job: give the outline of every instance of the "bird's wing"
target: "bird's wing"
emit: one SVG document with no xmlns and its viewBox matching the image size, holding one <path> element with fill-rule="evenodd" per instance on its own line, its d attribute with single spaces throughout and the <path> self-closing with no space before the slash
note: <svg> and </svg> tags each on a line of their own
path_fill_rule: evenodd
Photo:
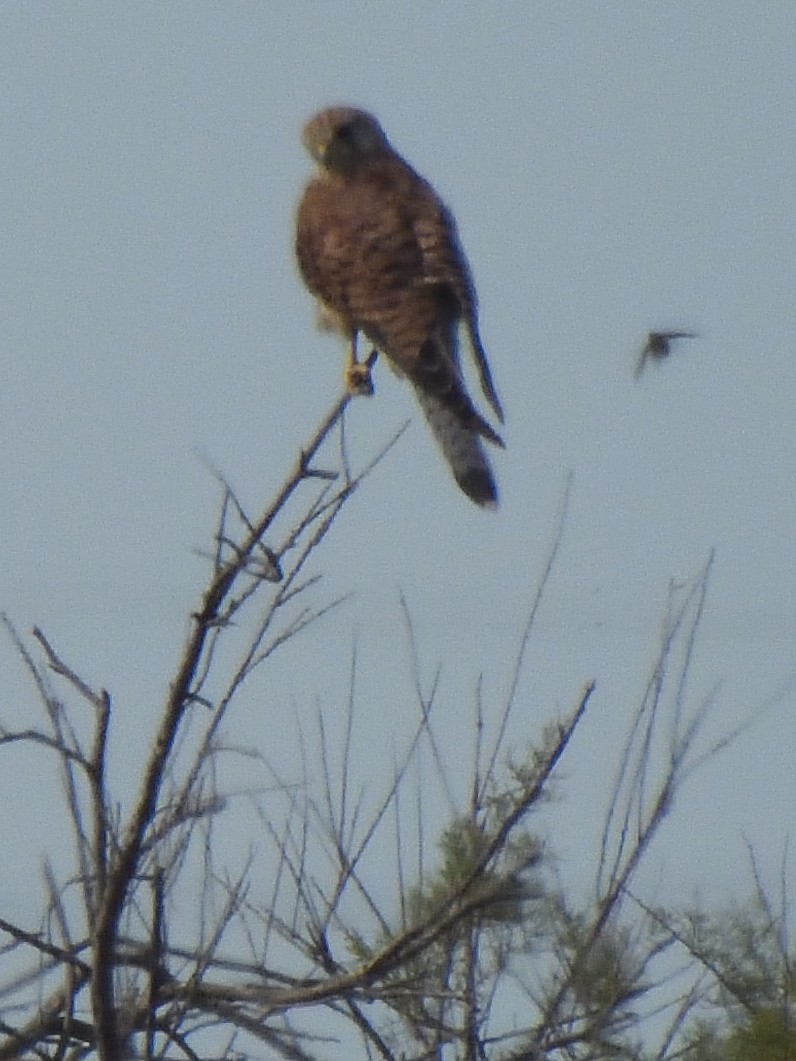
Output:
<svg viewBox="0 0 796 1061">
<path fill-rule="evenodd" d="M 496 391 L 487 357 L 479 333 L 477 319 L 477 297 L 469 264 L 460 242 L 454 218 L 427 182 L 417 177 L 422 186 L 422 195 L 418 195 L 416 215 L 414 219 L 414 231 L 423 257 L 425 282 L 445 285 L 450 289 L 458 305 L 467 330 L 470 348 L 478 372 L 482 390 L 500 422 L 504 422 L 504 414 Z"/>
</svg>

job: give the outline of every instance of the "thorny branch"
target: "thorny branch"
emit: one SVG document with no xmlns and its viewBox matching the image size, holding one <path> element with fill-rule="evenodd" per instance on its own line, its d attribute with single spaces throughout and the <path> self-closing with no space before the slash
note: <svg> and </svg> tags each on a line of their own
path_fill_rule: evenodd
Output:
<svg viewBox="0 0 796 1061">
<path fill-rule="evenodd" d="M 327 415 L 305 448 L 272 503 L 255 523 L 233 555 L 215 574 L 194 617 L 194 628 L 185 647 L 167 700 L 150 759 L 145 769 L 138 803 L 128 824 L 98 911 L 94 931 L 95 975 L 92 981 L 92 999 L 95 1016 L 99 1054 L 103 1061 L 115 1059 L 118 1040 L 112 974 L 114 963 L 114 944 L 127 893 L 136 871 L 147 827 L 154 815 L 158 796 L 165 777 L 165 767 L 182 717 L 191 704 L 192 685 L 208 638 L 215 627 L 224 603 L 230 595 L 240 574 L 245 571 L 262 538 L 299 486 L 313 475 L 312 462 L 325 439 L 341 418 L 351 396 L 346 392 Z M 347 483 L 339 497 L 340 506 L 349 494 L 352 487 Z"/>
<path fill-rule="evenodd" d="M 160 794 L 168 773 L 168 761 L 185 714 L 200 698 L 194 686 L 204 658 L 209 669 L 213 649 L 232 612 L 263 583 L 282 581 L 281 556 L 301 542 L 300 554 L 276 595 L 275 609 L 306 587 L 293 588 L 299 570 L 327 533 L 340 510 L 362 480 L 400 436 L 400 431 L 368 467 L 352 479 L 345 454 L 341 453 L 339 473 L 315 468 L 314 459 L 336 425 L 340 424 L 351 396 L 345 392 L 331 409 L 303 449 L 272 502 L 255 522 L 245 518 L 242 507 L 228 490 L 225 502 L 213 574 L 193 618 L 192 628 L 172 681 L 132 815 L 123 830 L 113 827 L 111 805 L 106 786 L 105 767 L 111 700 L 104 690 L 97 692 L 62 660 L 40 628 L 33 632 L 43 651 L 49 672 L 65 680 L 95 712 L 94 736 L 88 752 L 82 748 L 59 698 L 51 691 L 47 675 L 35 663 L 7 619 L 3 618 L 46 706 L 52 732 L 48 734 L 32 730 L 0 731 L 0 743 L 28 741 L 52 748 L 59 755 L 65 775 L 70 816 L 76 833 L 80 880 L 85 891 L 85 915 L 92 928 L 92 971 L 90 985 L 97 1052 L 106 1061 L 116 1061 L 122 1042 L 118 1021 L 119 1006 L 114 979 L 120 922 L 133 884 L 141 873 L 141 857 L 148 847 L 147 835 L 156 815 Z M 319 499 L 311 500 L 278 555 L 261 541 L 300 486 L 310 480 L 325 484 Z M 233 505 L 247 530 L 240 542 L 234 542 L 224 530 L 229 505 Z M 247 661 L 231 683 L 221 710 L 215 712 L 216 723 L 249 668 L 259 660 L 250 648 Z M 260 659 L 324 612 L 307 613 L 281 634 Z M 91 831 L 86 831 L 83 805 L 75 767 L 88 779 Z M 5 924 L 19 944 L 26 942 L 46 954 L 47 946 L 34 935 Z M 238 582 L 254 570 L 269 577 L 255 578 L 236 600 Z M 272 567 L 261 571 L 252 563 L 259 550 Z M 176 821 L 190 817 L 186 790 Z M 50 1020 L 53 1006 L 47 1003 L 40 1012 Z M 87 964 L 80 964 L 81 984 L 86 982 Z M 57 1009 L 64 1009 L 62 994 L 56 993 Z M 62 949 L 50 948 L 50 957 L 62 956 Z M 157 832 L 164 836 L 171 830 L 161 824 Z M 342 473 L 343 481 L 329 492 Z"/>
<path fill-rule="evenodd" d="M 210 574 L 168 692 L 132 812 L 123 826 L 113 806 L 107 759 L 111 698 L 82 680 L 38 628 L 33 630 L 47 667 L 38 666 L 12 628 L 12 637 L 46 707 L 47 729 L 0 730 L 0 745 L 23 741 L 57 752 L 66 784 L 66 807 L 76 840 L 77 874 L 58 888 L 49 876 L 49 932 L 31 932 L 0 918 L 0 928 L 11 940 L 6 956 L 32 952 L 38 965 L 0 986 L 0 1004 L 35 984 L 36 998 L 19 1027 L 0 1017 L 0 1057 L 62 1058 L 206 1057 L 192 1045 L 209 1029 L 223 1029 L 228 1038 L 219 1058 L 238 1058 L 258 1042 L 272 1056 L 315 1061 L 313 1026 L 300 1023 L 302 1015 L 316 1011 L 348 1022 L 371 1055 L 387 1060 L 433 1057 L 478 1061 L 500 1054 L 521 1061 L 609 1056 L 627 1030 L 631 1003 L 649 989 L 640 980 L 665 947 L 658 942 L 638 956 L 617 926 L 620 900 L 694 759 L 686 759 L 705 712 L 687 713 L 685 689 L 711 564 L 672 624 L 628 741 L 603 839 L 595 904 L 580 920 L 542 880 L 543 847 L 527 827 L 589 706 L 595 683 L 587 683 L 573 708 L 532 753 L 527 766 L 501 780 L 498 761 L 517 694 L 524 655 L 560 546 L 570 490 L 568 481 L 555 539 L 537 588 L 492 746 L 485 749 L 485 714 L 479 691 L 467 809 L 449 831 L 477 838 L 456 872 L 441 877 L 429 868 L 422 837 L 422 795 L 418 786 L 418 884 L 413 883 L 404 846 L 399 798 L 422 746 L 429 748 L 448 809 L 455 816 L 455 796 L 446 771 L 447 745 L 431 722 L 440 687 L 439 670 L 425 695 L 405 600 L 420 721 L 381 796 L 356 792 L 355 656 L 347 721 L 333 729 L 320 720 L 316 761 L 304 741 L 304 777 L 291 785 L 261 751 L 249 750 L 275 783 L 267 802 L 252 801 L 273 855 L 264 884 L 254 842 L 238 874 L 221 867 L 215 845 L 230 796 L 218 786 L 214 768 L 220 722 L 244 682 L 275 650 L 337 604 L 303 606 L 318 577 L 303 574 L 307 560 L 324 541 L 341 508 L 376 461 L 352 477 L 343 445 L 336 473 L 314 467 L 318 451 L 342 417 L 350 397 L 344 395 L 325 417 L 266 511 L 252 521 L 226 482 Z M 176 881 L 198 846 L 204 867 L 196 942 L 176 943 L 170 921 L 181 900 Z M 367 872 L 391 808 L 395 810 L 398 929 Z M 505 977 L 528 984 L 522 964 L 532 956 L 542 984 L 528 990 L 526 1023 L 510 1031 L 491 1025 Z M 667 768 L 656 784 L 652 751 L 677 638 L 684 647 L 680 672 L 674 674 L 676 703 Z M 87 741 L 50 685 L 52 674 L 93 710 L 93 726 Z M 265 543 L 299 487 L 309 481 L 318 488 L 278 543 Z M 603 998 L 587 980 L 627 942 L 627 963 L 618 962 L 614 992 Z M 82 888 L 86 931 L 70 937 L 69 886 Z M 236 631 L 238 652 L 219 691 L 220 643 Z M 178 742 L 189 717 L 198 719 L 188 754 Z M 334 733 L 343 734 L 339 783 L 334 780 Z M 269 586 L 269 606 L 253 620 L 251 604 Z M 550 950 L 543 962 L 535 956 L 542 937 Z M 675 1057 L 674 1032 L 660 1060 Z M 310 794 L 320 775 L 321 800 Z M 590 1043 L 606 1051 L 589 1055 Z"/>
</svg>

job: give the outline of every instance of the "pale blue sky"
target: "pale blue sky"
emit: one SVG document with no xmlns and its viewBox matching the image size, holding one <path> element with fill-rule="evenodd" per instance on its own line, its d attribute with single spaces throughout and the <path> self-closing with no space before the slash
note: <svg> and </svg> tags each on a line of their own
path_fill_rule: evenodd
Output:
<svg viewBox="0 0 796 1061">
<path fill-rule="evenodd" d="M 739 0 L 667 3 L 419 2 L 34 4 L 6 0 L 0 7 L 0 137 L 3 386 L 0 390 L 0 607 L 24 630 L 36 621 L 81 674 L 115 694 L 115 761 L 133 779 L 206 573 L 194 550 L 208 547 L 217 509 L 218 489 L 197 453 L 223 471 L 253 513 L 263 506 L 340 387 L 343 350 L 318 332 L 292 260 L 292 212 L 310 166 L 297 138 L 302 121 L 323 104 L 351 101 L 376 112 L 396 146 L 433 182 L 455 212 L 480 293 L 483 336 L 507 415 L 506 452 L 495 457 L 503 504 L 497 515 L 480 512 L 455 490 L 405 386 L 378 367 L 375 398 L 352 407 L 347 429 L 354 456 L 365 460 L 411 415 L 412 428 L 344 514 L 322 557 L 331 592 L 354 592 L 344 609 L 274 661 L 241 717 L 237 740 L 273 740 L 273 717 L 345 706 L 351 647 L 358 642 L 365 739 L 400 740 L 411 685 L 398 596 L 407 597 L 428 676 L 441 661 L 443 709 L 464 734 L 479 673 L 488 706 L 504 694 L 530 596 L 551 540 L 566 474 L 573 473 L 570 519 L 521 688 L 516 740 L 530 740 L 594 678 L 598 693 L 567 765 L 574 798 L 558 812 L 561 846 L 575 855 L 592 815 L 598 821 L 620 740 L 654 658 L 669 579 L 693 576 L 716 546 L 715 568 L 693 685 L 696 700 L 722 679 L 716 733 L 758 707 L 796 675 L 796 524 L 794 139 L 796 7 L 788 0 L 757 9 Z M 686 890 L 718 880 L 725 890 L 748 884 L 744 835 L 777 867 L 794 803 L 794 694 L 790 691 L 741 744 L 698 777 L 667 827 L 659 865 Z M 30 843 L 31 822 L 43 823 L 51 793 L 21 790 L 7 761 L 1 774 L 10 840 L 36 870 L 49 840 Z M 647 329 L 691 327 L 702 335 L 634 383 L 634 357 Z M 9 646 L 1 642 L 3 719 L 27 717 L 34 702 Z M 24 891 L 2 912 L 24 919 Z"/>
</svg>

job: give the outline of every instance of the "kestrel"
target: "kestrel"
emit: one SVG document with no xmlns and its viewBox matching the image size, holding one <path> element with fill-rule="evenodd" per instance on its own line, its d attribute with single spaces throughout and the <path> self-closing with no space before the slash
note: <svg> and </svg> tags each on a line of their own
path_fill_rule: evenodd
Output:
<svg viewBox="0 0 796 1061">
<path fill-rule="evenodd" d="M 656 359 L 661 360 L 669 355 L 671 351 L 671 344 L 673 340 L 698 338 L 696 333 L 677 331 L 658 332 L 654 331 L 648 333 L 646 342 L 640 353 L 634 375 L 637 380 L 642 373 L 648 357 L 652 357 Z"/>
<path fill-rule="evenodd" d="M 467 261 L 460 245 L 453 217 L 430 185 L 392 147 L 376 118 L 363 111 L 338 105 L 319 112 L 304 127 L 302 141 L 320 169 L 306 187 L 298 209 L 296 251 L 301 275 L 310 292 L 319 300 L 323 323 L 343 333 L 348 341 L 346 380 L 351 393 L 372 393 L 369 364 L 357 361 L 357 338 L 360 333 L 385 357 L 392 368 L 411 382 L 428 423 L 462 490 L 479 505 L 496 507 L 497 489 L 481 439 L 503 447 L 501 438 L 475 408 L 465 388 L 458 355 L 458 326 L 463 323 L 485 396 L 501 423 L 504 419 L 478 329 L 476 293 Z"/>
</svg>

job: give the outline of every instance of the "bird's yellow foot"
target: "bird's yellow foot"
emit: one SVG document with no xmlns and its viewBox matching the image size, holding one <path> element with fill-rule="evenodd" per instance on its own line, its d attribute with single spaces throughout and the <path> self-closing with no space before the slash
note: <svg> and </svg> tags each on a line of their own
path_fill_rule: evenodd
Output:
<svg viewBox="0 0 796 1061">
<path fill-rule="evenodd" d="M 345 372 L 345 379 L 348 392 L 355 396 L 370 396 L 375 392 L 371 376 L 371 362 L 354 362 L 347 365 Z"/>
</svg>

